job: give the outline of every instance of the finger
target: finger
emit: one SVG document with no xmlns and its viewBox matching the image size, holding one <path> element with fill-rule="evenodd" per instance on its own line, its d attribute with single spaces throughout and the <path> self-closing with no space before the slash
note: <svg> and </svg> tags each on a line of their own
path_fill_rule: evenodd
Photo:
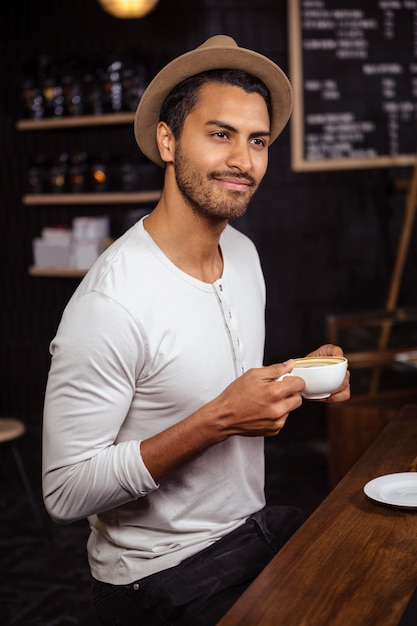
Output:
<svg viewBox="0 0 417 626">
<path fill-rule="evenodd" d="M 350 391 L 349 389 L 345 389 L 340 391 L 335 392 L 332 394 L 327 398 L 322 401 L 330 403 L 337 402 L 342 402 L 348 400 L 350 397 Z"/>
<path fill-rule="evenodd" d="M 283 397 L 287 397 L 296 394 L 300 394 L 304 390 L 305 386 L 305 381 L 300 377 L 288 373 L 284 374 L 275 381 L 278 387 L 278 391 Z"/>
<path fill-rule="evenodd" d="M 263 371 L 265 378 L 271 381 L 275 381 L 281 376 L 292 371 L 295 361 L 294 359 L 290 359 L 282 363 L 278 363 L 267 366 L 263 368 Z"/>
<path fill-rule="evenodd" d="M 316 350 L 308 354 L 307 356 L 344 356 L 343 349 L 339 346 L 328 343 L 330 344 L 325 344 L 321 346 Z"/>
<path fill-rule="evenodd" d="M 339 402 L 348 400 L 350 397 L 350 374 L 349 369 L 346 374 L 345 379 L 342 385 L 336 391 L 332 393 L 330 397 L 325 400 L 331 402 Z"/>
<path fill-rule="evenodd" d="M 278 383 L 279 389 L 276 402 L 271 406 L 272 414 L 279 416 L 286 416 L 301 406 L 303 402 L 303 398 L 300 390 L 298 387 L 295 391 L 290 389 L 285 389 L 283 385 Z M 304 385 L 304 381 L 301 381 L 303 385 Z"/>
</svg>

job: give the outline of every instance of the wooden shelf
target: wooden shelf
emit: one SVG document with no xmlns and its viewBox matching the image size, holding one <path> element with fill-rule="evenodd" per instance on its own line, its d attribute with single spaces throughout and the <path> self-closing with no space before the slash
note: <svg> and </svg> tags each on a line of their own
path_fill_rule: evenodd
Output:
<svg viewBox="0 0 417 626">
<path fill-rule="evenodd" d="M 138 204 L 155 203 L 160 199 L 161 190 L 147 190 L 145 191 L 121 192 L 59 193 L 37 194 L 24 194 L 22 201 L 24 205 L 81 205 L 86 204 L 90 205 L 97 204 L 105 205 L 116 204 Z M 135 112 L 126 112 L 100 115 L 91 115 L 54 118 L 47 118 L 40 120 L 21 119 L 17 121 L 16 128 L 20 131 L 45 130 L 52 129 L 133 124 L 135 117 Z M 28 268 L 29 275 L 35 277 L 53 277 L 79 279 L 86 275 L 87 270 L 71 268 L 46 268 L 33 265 Z"/>
<path fill-rule="evenodd" d="M 32 120 L 26 119 L 17 121 L 16 126 L 18 130 L 41 130 L 63 128 L 73 127 L 92 126 L 116 125 L 133 123 L 135 116 L 135 112 L 126 112 L 124 113 L 114 113 L 99 115 L 93 115 L 77 116 L 57 118 L 45 118 L 41 120 Z"/>
<path fill-rule="evenodd" d="M 28 205 L 43 205 L 82 204 L 125 204 L 140 203 L 157 202 L 160 197 L 160 190 L 151 190 L 149 191 L 125 192 L 84 193 L 34 194 L 26 194 L 23 198 L 23 204 Z"/>
<path fill-rule="evenodd" d="M 72 268 L 45 268 L 33 266 L 30 266 L 28 271 L 31 276 L 38 277 L 51 277 L 74 278 L 83 278 L 88 270 L 84 270 Z"/>
</svg>

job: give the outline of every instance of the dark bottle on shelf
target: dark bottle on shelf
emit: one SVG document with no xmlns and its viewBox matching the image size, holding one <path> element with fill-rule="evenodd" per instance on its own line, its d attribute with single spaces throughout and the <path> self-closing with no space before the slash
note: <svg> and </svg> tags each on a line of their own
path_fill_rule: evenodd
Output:
<svg viewBox="0 0 417 626">
<path fill-rule="evenodd" d="M 120 166 L 118 157 L 107 154 L 102 154 L 104 155 L 91 157 L 90 162 L 90 188 L 93 192 L 116 191 L 120 191 Z"/>
<path fill-rule="evenodd" d="M 84 152 L 79 152 L 71 155 L 69 162 L 68 177 L 68 187 L 70 192 L 75 193 L 82 193 L 88 191 L 88 163 L 87 154 Z"/>
<path fill-rule="evenodd" d="M 49 191 L 52 193 L 63 193 L 68 191 L 69 156 L 68 152 L 64 152 L 52 161 L 49 171 Z"/>
<path fill-rule="evenodd" d="M 84 100 L 85 112 L 86 114 L 95 115 L 100 115 L 104 113 L 103 94 L 101 84 L 103 79 L 102 76 L 102 70 L 100 62 L 92 65 L 88 64 L 83 68 L 81 79 L 81 82 Z"/>
<path fill-rule="evenodd" d="M 63 91 L 60 78 L 60 66 L 57 60 L 53 60 L 47 56 L 42 56 L 39 60 L 39 82 L 44 100 L 46 117 L 62 117 L 65 113 L 65 105 Z"/>
<path fill-rule="evenodd" d="M 53 117 L 54 109 L 54 80 L 51 78 L 45 78 L 42 83 L 42 93 L 44 102 L 45 116 L 49 118 Z"/>
<path fill-rule="evenodd" d="M 75 80 L 73 76 L 67 74 L 62 79 L 62 84 L 65 108 L 66 115 L 77 116 L 84 114 L 84 102 L 80 84 Z"/>
<path fill-rule="evenodd" d="M 151 163 L 136 162 L 124 157 L 121 161 L 120 165 L 121 187 L 122 191 L 136 191 L 153 190 L 158 188 L 162 182 L 158 178 L 158 167 Z"/>
<path fill-rule="evenodd" d="M 66 112 L 65 109 L 65 102 L 62 84 L 57 80 L 54 87 L 53 110 L 53 117 L 60 117 L 64 116 Z"/>
<path fill-rule="evenodd" d="M 48 190 L 49 173 L 50 161 L 46 156 L 38 155 L 29 164 L 27 176 L 27 181 L 28 193 L 33 194 L 41 194 L 47 192 Z"/>
<path fill-rule="evenodd" d="M 45 117 L 54 117 L 59 118 L 65 115 L 65 102 L 62 85 L 58 79 L 53 77 L 44 78 L 42 85 L 42 92 L 45 105 Z"/>
<path fill-rule="evenodd" d="M 90 162 L 90 166 L 89 170 L 90 176 L 90 182 L 89 186 L 92 192 L 100 192 L 109 191 L 110 185 L 110 174 L 106 156 L 105 157 L 92 156 Z"/>
<path fill-rule="evenodd" d="M 33 60 L 27 60 L 23 63 L 22 68 L 21 93 L 21 103 L 22 109 L 20 113 L 21 117 L 28 119 L 38 120 L 43 118 L 45 114 L 43 95 L 39 85 L 38 61 Z"/>
<path fill-rule="evenodd" d="M 22 116 L 27 119 L 40 120 L 45 116 L 44 99 L 41 91 L 34 79 L 28 79 L 23 80 L 22 87 L 22 95 L 23 107 Z"/>
<path fill-rule="evenodd" d="M 88 113 L 86 93 L 84 92 L 82 80 L 82 75 L 84 67 L 84 63 L 82 59 L 70 56 L 62 64 L 60 70 L 61 78 L 61 82 L 63 90 L 65 113 L 71 116 L 79 116 Z"/>
<path fill-rule="evenodd" d="M 139 189 L 139 182 L 140 178 L 139 175 L 138 164 L 133 162 L 129 158 L 123 157 L 120 162 L 120 172 L 121 190 L 125 192 L 135 191 Z"/>
<path fill-rule="evenodd" d="M 116 59 L 110 62 L 104 69 L 102 75 L 102 92 L 104 112 L 107 113 L 115 113 L 123 111 L 123 90 L 122 73 L 124 66 L 123 61 Z"/>
<path fill-rule="evenodd" d="M 144 62 L 130 57 L 126 62 L 122 72 L 123 98 L 123 106 L 124 110 L 133 112 L 136 111 L 137 105 L 147 86 L 148 82 L 148 73 Z"/>
</svg>

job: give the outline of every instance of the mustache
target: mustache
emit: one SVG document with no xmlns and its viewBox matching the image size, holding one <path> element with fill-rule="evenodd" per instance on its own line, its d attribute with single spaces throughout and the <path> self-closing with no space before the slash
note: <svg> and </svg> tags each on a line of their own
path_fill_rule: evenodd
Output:
<svg viewBox="0 0 417 626">
<path fill-rule="evenodd" d="M 220 172 L 222 171 L 215 171 L 208 175 L 209 179 L 222 178 L 227 178 L 234 179 L 245 182 L 252 186 L 256 186 L 256 180 L 251 176 L 247 174 L 232 172 L 226 171 Z"/>
</svg>

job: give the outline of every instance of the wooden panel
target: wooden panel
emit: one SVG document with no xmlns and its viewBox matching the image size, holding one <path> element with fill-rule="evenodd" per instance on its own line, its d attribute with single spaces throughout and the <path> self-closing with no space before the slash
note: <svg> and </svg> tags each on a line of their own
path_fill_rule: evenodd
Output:
<svg viewBox="0 0 417 626">
<path fill-rule="evenodd" d="M 409 402 L 417 402 L 417 389 L 405 392 L 401 390 L 395 392 L 381 393 L 374 396 L 355 397 L 345 403 L 327 405 L 327 416 L 329 453 L 328 462 L 330 487 L 334 487 L 362 455 L 378 436 L 387 424 L 398 412 L 403 405 Z"/>
</svg>

